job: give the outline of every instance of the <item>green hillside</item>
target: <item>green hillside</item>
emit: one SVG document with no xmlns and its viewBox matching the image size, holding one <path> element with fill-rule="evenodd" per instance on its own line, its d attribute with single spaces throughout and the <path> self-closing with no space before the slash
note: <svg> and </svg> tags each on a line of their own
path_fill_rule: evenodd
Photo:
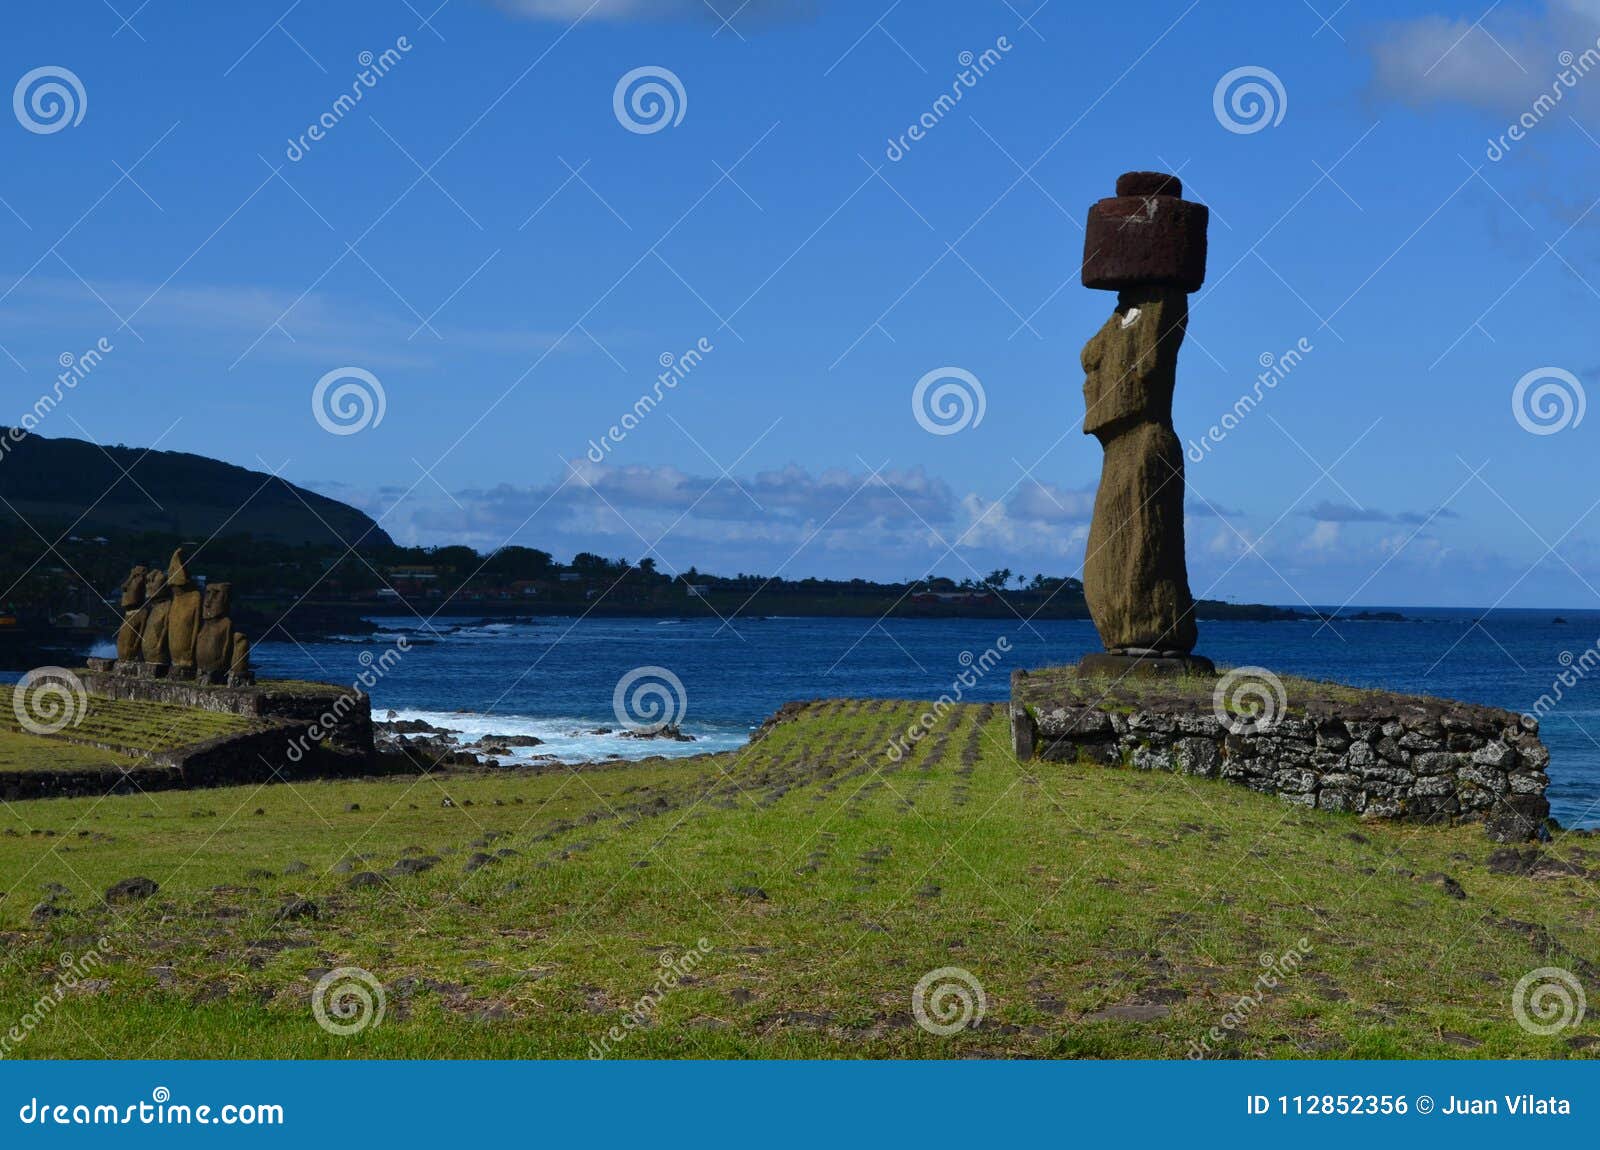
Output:
<svg viewBox="0 0 1600 1150">
<path fill-rule="evenodd" d="M 101 447 L 81 440 L 30 435 L 17 442 L 5 441 L 6 453 L 0 473 L 0 527 L 18 528 L 18 514 L 39 529 L 71 530 L 78 536 L 162 533 L 201 541 L 215 534 L 246 534 L 280 543 L 372 547 L 393 545 L 388 535 L 364 512 L 262 472 L 191 454 L 116 446 Z"/>
</svg>

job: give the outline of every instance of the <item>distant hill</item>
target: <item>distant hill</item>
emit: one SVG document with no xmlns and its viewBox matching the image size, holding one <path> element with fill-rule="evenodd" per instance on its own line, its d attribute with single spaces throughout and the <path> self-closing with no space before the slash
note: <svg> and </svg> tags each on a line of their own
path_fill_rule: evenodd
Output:
<svg viewBox="0 0 1600 1150">
<path fill-rule="evenodd" d="M 281 543 L 373 547 L 392 547 L 392 539 L 363 511 L 264 473 L 193 454 L 113 446 L 103 447 L 76 439 L 26 436 L 15 442 L 0 428 L 0 527 L 16 527 L 19 514 L 36 528 L 112 537 L 144 532 L 159 532 L 194 540 L 242 535 Z"/>
</svg>

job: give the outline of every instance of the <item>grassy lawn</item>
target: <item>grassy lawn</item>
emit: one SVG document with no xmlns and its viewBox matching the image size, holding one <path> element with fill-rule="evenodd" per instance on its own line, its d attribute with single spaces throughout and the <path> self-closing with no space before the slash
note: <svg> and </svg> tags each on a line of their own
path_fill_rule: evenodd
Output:
<svg viewBox="0 0 1600 1150">
<path fill-rule="evenodd" d="M 0 773 L 39 770 L 73 771 L 106 768 L 132 769 L 140 765 L 140 757 L 71 743 L 59 738 L 42 737 L 22 732 L 14 722 L 8 724 L 0 719 Z M 7 707 L 3 719 L 13 719 Z"/>
<path fill-rule="evenodd" d="M 814 705 L 745 752 L 556 774 L 494 773 L 366 782 L 330 782 L 14 803 L 0 812 L 0 1022 L 7 1027 L 57 985 L 65 955 L 105 954 L 13 1048 L 13 1057 L 586 1057 L 676 958 L 700 949 L 690 974 L 610 1050 L 617 1057 L 1182 1057 L 1216 1026 L 1221 1057 L 1587 1057 L 1600 1049 L 1600 1020 L 1541 1037 L 1518 1026 L 1510 1005 L 1516 982 L 1535 967 L 1564 966 L 1600 996 L 1600 840 L 1565 835 L 1543 853 L 1571 865 L 1521 875 L 1492 872 L 1481 829 L 1378 825 L 1292 806 L 1234 785 L 1175 774 L 1012 760 L 1000 706 L 957 706 L 898 764 L 883 748 L 921 712 L 915 704 L 839 701 Z M 348 1037 L 328 1033 L 312 1018 L 313 987 L 327 970 L 355 966 L 372 973 L 386 998 L 382 1021 Z M 987 1008 L 979 1024 L 942 1037 L 913 1020 L 913 989 L 930 970 L 959 966 L 982 986 Z M 131 875 L 161 884 L 149 899 L 107 908 L 101 893 Z M 1284 973 L 1262 991 L 1264 956 Z M 55 916 L 29 913 L 53 889 Z"/>
<path fill-rule="evenodd" d="M 254 729 L 260 724 L 248 717 L 160 703 L 123 701 L 85 695 L 86 705 L 78 721 L 45 738 L 49 747 L 71 742 L 92 743 L 118 748 L 134 757 Z M 40 737 L 26 733 L 19 720 L 12 685 L 0 685 L 0 771 L 74 765 L 72 752 L 61 749 L 62 761 L 41 761 L 36 752 Z M 43 700 L 27 703 L 27 713 L 53 717 Z M 105 764 L 121 757 L 95 751 L 96 757 L 84 760 L 85 765 Z M 30 700 L 49 688 L 35 688 L 29 691 Z"/>
</svg>

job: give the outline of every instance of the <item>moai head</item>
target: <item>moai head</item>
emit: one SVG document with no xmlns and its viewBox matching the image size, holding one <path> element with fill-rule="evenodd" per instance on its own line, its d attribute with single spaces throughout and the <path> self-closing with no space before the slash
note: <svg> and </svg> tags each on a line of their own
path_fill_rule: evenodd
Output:
<svg viewBox="0 0 1600 1150">
<path fill-rule="evenodd" d="M 1182 186 L 1177 177 L 1157 172 L 1127 172 L 1117 179 L 1115 197 L 1097 201 L 1089 210 L 1081 275 L 1084 287 L 1120 291 L 1142 287 L 1169 287 L 1191 294 L 1204 284 L 1208 207 L 1181 198 Z"/>
<path fill-rule="evenodd" d="M 187 570 L 187 558 L 184 548 L 180 546 L 173 551 L 166 574 L 166 583 L 175 590 L 184 590 L 193 586 L 193 582 L 190 577 Z"/>
<path fill-rule="evenodd" d="M 150 568 L 145 572 L 144 595 L 146 601 L 152 601 L 166 595 L 168 590 L 165 572 L 158 568 Z"/>
<path fill-rule="evenodd" d="M 144 601 L 147 570 L 143 565 L 135 565 L 124 579 L 121 589 L 121 606 L 125 609 L 138 608 Z"/>
<path fill-rule="evenodd" d="M 227 582 L 207 583 L 204 593 L 203 608 L 203 619 L 210 620 L 226 618 L 230 614 L 231 584 Z"/>
</svg>

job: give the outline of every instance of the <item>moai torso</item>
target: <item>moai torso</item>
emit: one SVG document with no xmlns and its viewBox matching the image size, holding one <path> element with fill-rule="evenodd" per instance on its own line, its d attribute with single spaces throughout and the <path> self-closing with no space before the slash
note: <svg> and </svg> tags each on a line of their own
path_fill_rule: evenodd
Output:
<svg viewBox="0 0 1600 1150">
<path fill-rule="evenodd" d="M 197 675 L 202 683 L 222 682 L 229 671 L 232 657 L 232 629 L 229 614 L 231 602 L 231 585 L 225 582 L 208 583 L 204 592 L 203 617 L 195 645 L 195 663 Z"/>
<path fill-rule="evenodd" d="M 229 680 L 230 685 L 246 685 L 253 682 L 254 678 L 249 662 L 250 644 L 246 636 L 235 631 L 231 637 Z"/>
<path fill-rule="evenodd" d="M 166 588 L 165 573 L 158 569 L 152 569 L 147 573 L 145 586 L 146 616 L 141 638 L 141 653 L 143 662 L 156 666 L 166 666 L 170 661 L 167 630 L 171 601 Z"/>
<path fill-rule="evenodd" d="M 129 663 L 140 661 L 142 654 L 142 632 L 146 615 L 145 600 L 145 583 L 147 572 L 143 565 L 134 566 L 123 582 L 121 600 L 122 619 L 117 636 L 117 661 Z"/>
<path fill-rule="evenodd" d="M 195 646 L 201 623 L 202 595 L 187 571 L 186 555 L 181 547 L 173 552 L 167 573 L 167 582 L 171 596 L 167 627 L 169 653 L 174 675 L 181 678 L 192 677 L 195 665 Z"/>
</svg>

